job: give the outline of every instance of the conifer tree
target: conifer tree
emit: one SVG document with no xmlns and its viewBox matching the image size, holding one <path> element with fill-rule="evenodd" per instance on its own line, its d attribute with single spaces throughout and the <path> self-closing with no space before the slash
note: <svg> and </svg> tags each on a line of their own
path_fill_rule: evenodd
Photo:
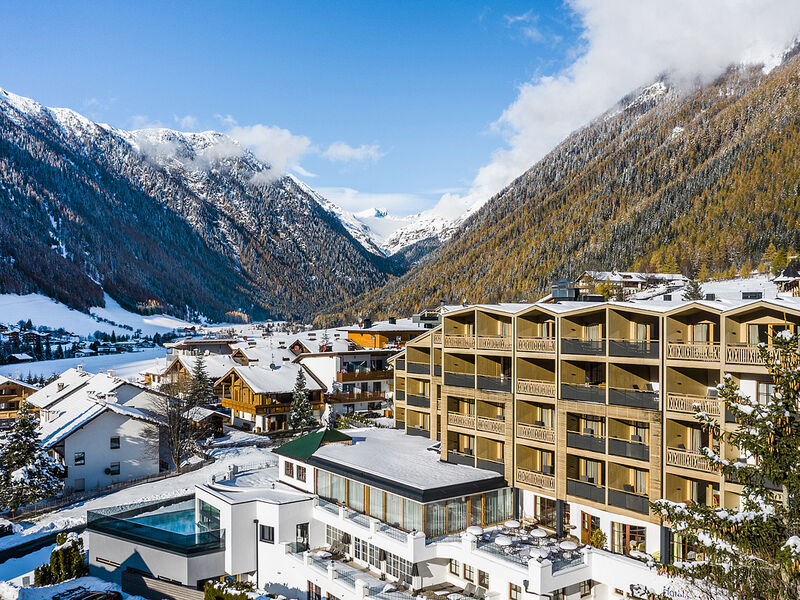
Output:
<svg viewBox="0 0 800 600">
<path fill-rule="evenodd" d="M 205 365 L 205 358 L 202 354 L 197 357 L 193 367 L 191 377 L 185 399 L 186 404 L 188 408 L 199 406 L 214 402 L 213 383 L 207 373 Z"/>
<path fill-rule="evenodd" d="M 301 429 L 305 427 L 313 426 L 315 422 L 306 384 L 305 376 L 302 368 L 299 368 L 297 377 L 293 393 L 288 422 L 289 429 Z"/>
<path fill-rule="evenodd" d="M 696 279 L 702 282 L 708 281 L 711 277 L 711 273 L 707 265 L 708 264 L 703 263 L 700 268 L 697 274 Z"/>
<path fill-rule="evenodd" d="M 788 265 L 788 262 L 786 250 L 784 248 L 780 248 L 776 253 L 772 261 L 771 267 L 771 271 L 774 276 L 779 276 Z"/>
<path fill-rule="evenodd" d="M 719 397 L 739 425 L 732 431 L 722 431 L 718 420 L 704 412 L 697 412 L 695 417 L 712 438 L 726 443 L 723 457 L 718 446 L 702 449 L 712 466 L 727 479 L 743 484 L 740 508 L 727 508 L 697 503 L 681 503 L 662 500 L 652 503 L 652 509 L 659 514 L 697 550 L 696 559 L 687 559 L 660 568 L 668 575 L 682 578 L 690 584 L 697 598 L 783 599 L 800 598 L 800 432 L 800 382 L 798 338 L 787 331 L 776 333 L 772 352 L 762 345 L 761 356 L 775 383 L 774 391 L 769 398 L 753 398 L 743 393 L 728 373 L 718 387 Z"/>
<path fill-rule="evenodd" d="M 38 419 L 29 409 L 27 403 L 23 402 L 10 431 L 0 442 L 0 505 L 13 509 L 49 498 L 61 490 L 63 467 L 47 454 L 42 445 L 37 432 Z"/>
<path fill-rule="evenodd" d="M 703 290 L 699 283 L 695 280 L 691 278 L 687 284 L 684 290 L 682 297 L 683 300 L 700 300 L 704 298 Z"/>
</svg>

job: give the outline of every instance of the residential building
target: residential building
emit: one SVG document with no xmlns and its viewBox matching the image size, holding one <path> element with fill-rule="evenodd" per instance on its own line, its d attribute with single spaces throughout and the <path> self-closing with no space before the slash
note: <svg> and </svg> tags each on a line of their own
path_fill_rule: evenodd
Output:
<svg viewBox="0 0 800 600">
<path fill-rule="evenodd" d="M 339 329 L 347 334 L 348 338 L 363 348 L 402 348 L 407 341 L 425 332 L 426 327 L 422 324 L 411 319 L 403 319 L 391 318 L 386 321 L 374 322 L 366 318 L 354 327 Z"/>
<path fill-rule="evenodd" d="M 29 384 L 2 376 L 0 376 L 0 429 L 9 429 L 17 417 L 17 413 L 23 401 L 38 390 L 38 386 Z M 31 406 L 32 411 L 38 411 L 35 407 Z"/>
</svg>

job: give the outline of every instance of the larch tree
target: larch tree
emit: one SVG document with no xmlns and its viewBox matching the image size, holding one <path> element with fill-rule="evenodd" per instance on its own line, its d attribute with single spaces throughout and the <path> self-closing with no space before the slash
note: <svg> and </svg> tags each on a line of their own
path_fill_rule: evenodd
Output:
<svg viewBox="0 0 800 600">
<path fill-rule="evenodd" d="M 309 396 L 304 373 L 302 367 L 298 371 L 295 386 L 293 391 L 292 400 L 288 422 L 289 429 L 295 430 L 313 426 L 315 422 Z"/>
<path fill-rule="evenodd" d="M 55 459 L 48 455 L 42 445 L 37 427 L 39 422 L 34 413 L 30 411 L 27 403 L 23 402 L 9 433 L 0 440 L 0 505 L 12 509 L 38 502 L 53 496 L 62 489 L 64 468 Z"/>
<path fill-rule="evenodd" d="M 719 397 L 739 425 L 732 431 L 721 430 L 720 423 L 707 413 L 697 411 L 695 417 L 714 439 L 719 440 L 731 449 L 722 456 L 717 446 L 702 449 L 709 461 L 727 480 L 741 483 L 743 487 L 739 507 L 714 506 L 696 503 L 680 503 L 662 500 L 652 503 L 652 508 L 697 550 L 693 558 L 661 567 L 666 574 L 685 580 L 696 596 L 709 599 L 756 600 L 784 600 L 800 598 L 800 368 L 799 339 L 787 330 L 777 333 L 771 349 L 761 345 L 761 355 L 774 381 L 774 389 L 768 397 L 752 398 L 741 391 L 729 373 L 718 387 Z"/>
</svg>

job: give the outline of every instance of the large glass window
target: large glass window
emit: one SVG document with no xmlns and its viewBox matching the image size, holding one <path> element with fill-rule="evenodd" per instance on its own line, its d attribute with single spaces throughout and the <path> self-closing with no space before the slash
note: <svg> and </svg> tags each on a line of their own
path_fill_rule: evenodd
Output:
<svg viewBox="0 0 800 600">
<path fill-rule="evenodd" d="M 459 498 L 448 500 L 448 531 L 453 533 L 467 528 L 467 499 L 466 498 Z"/>
<path fill-rule="evenodd" d="M 470 523 L 473 525 L 482 525 L 482 495 L 475 495 L 470 498 Z"/>
<path fill-rule="evenodd" d="M 321 470 L 316 470 L 316 482 L 317 494 L 322 498 L 328 500 L 332 500 L 331 489 L 331 478 L 329 473 Z"/>
<path fill-rule="evenodd" d="M 348 480 L 349 501 L 348 504 L 354 510 L 363 513 L 365 508 L 364 503 L 364 484 L 350 480 Z"/>
<path fill-rule="evenodd" d="M 644 527 L 638 526 L 628 525 L 616 522 L 611 522 L 611 552 L 628 555 L 631 550 L 645 551 L 646 543 L 646 531 Z"/>
<path fill-rule="evenodd" d="M 430 538 L 442 536 L 447 533 L 446 517 L 447 513 L 446 508 L 446 502 L 442 501 L 427 504 L 426 536 Z"/>
<path fill-rule="evenodd" d="M 387 492 L 386 495 L 386 516 L 385 521 L 389 524 L 396 527 L 403 527 L 403 501 L 401 497 Z"/>
<path fill-rule="evenodd" d="M 417 502 L 409 500 L 404 500 L 404 529 L 411 531 L 422 531 L 423 527 L 423 516 L 422 505 Z"/>
<path fill-rule="evenodd" d="M 346 479 L 337 475 L 331 474 L 331 499 L 336 502 L 342 504 L 346 504 Z"/>
<path fill-rule="evenodd" d="M 202 500 L 199 500 L 199 520 L 198 522 L 201 527 L 208 530 L 216 530 L 220 529 L 220 510 Z"/>
<path fill-rule="evenodd" d="M 385 495 L 384 491 L 370 486 L 369 491 L 369 515 L 382 521 L 384 521 L 385 514 L 384 511 L 384 499 Z"/>
<path fill-rule="evenodd" d="M 494 492 L 488 492 L 484 494 L 484 523 L 487 525 L 507 520 L 512 515 L 512 497 L 510 488 L 505 488 Z"/>
</svg>

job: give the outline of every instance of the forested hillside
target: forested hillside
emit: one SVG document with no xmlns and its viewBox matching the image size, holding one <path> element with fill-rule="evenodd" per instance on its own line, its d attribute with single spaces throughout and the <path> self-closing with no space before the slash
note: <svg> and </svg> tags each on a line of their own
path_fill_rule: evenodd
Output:
<svg viewBox="0 0 800 600">
<path fill-rule="evenodd" d="M 32 101 L 0 90 L 0 293 L 41 292 L 79 310 L 103 305 L 103 289 L 127 309 L 151 308 L 182 316 L 200 313 L 220 321 L 243 313 L 252 318 L 306 316 L 383 284 L 396 263 L 368 252 L 296 182 L 288 177 L 273 178 L 268 167 L 228 137 L 218 133 L 183 134 L 167 130 L 122 131 L 94 123 L 67 109 L 49 109 Z"/>
<path fill-rule="evenodd" d="M 688 275 L 757 265 L 770 242 L 781 248 L 799 247 L 800 203 L 800 58 L 793 56 L 767 75 L 757 68 L 732 68 L 716 81 L 699 89 L 679 91 L 671 88 L 668 79 L 636 92 L 602 117 L 572 135 L 467 220 L 451 239 L 405 276 L 319 317 L 319 322 L 349 320 L 358 315 L 406 314 L 421 308 L 459 302 L 532 301 L 548 291 L 549 280 L 594 268 L 680 271 Z"/>
</svg>

